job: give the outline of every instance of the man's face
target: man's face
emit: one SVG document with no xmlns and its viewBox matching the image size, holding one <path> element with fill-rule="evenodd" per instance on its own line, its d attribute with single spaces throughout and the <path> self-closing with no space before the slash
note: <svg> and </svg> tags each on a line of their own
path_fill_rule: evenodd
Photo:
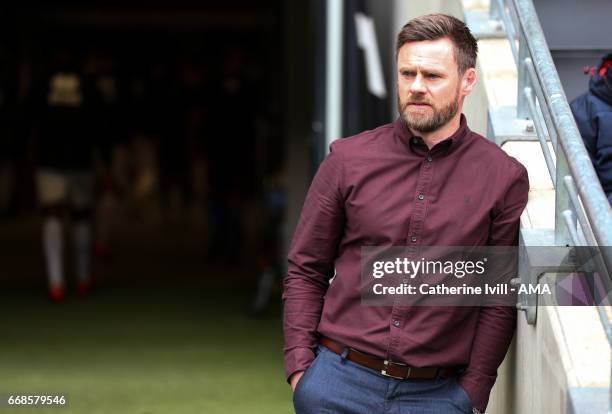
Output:
<svg viewBox="0 0 612 414">
<path fill-rule="evenodd" d="M 454 56 L 453 43 L 448 37 L 436 40 L 405 43 L 398 52 L 397 69 L 398 109 L 403 120 L 407 127 L 415 131 L 427 133 L 435 131 L 445 125 L 454 117 L 462 107 L 463 99 L 471 90 L 475 81 L 475 72 L 473 68 L 469 69 L 461 76 L 458 72 L 458 67 Z"/>
</svg>

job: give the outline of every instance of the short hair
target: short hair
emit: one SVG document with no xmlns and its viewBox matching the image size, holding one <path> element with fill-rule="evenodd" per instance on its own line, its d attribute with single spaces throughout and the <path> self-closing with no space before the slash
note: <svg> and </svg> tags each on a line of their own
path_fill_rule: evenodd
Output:
<svg viewBox="0 0 612 414">
<path fill-rule="evenodd" d="M 460 75 L 462 74 L 469 68 L 475 68 L 478 49 L 477 43 L 469 29 L 462 21 L 450 15 L 436 13 L 421 16 L 413 19 L 403 26 L 397 37 L 396 50 L 396 59 L 402 46 L 407 43 L 412 42 L 431 40 L 437 40 L 445 37 L 450 39 L 454 46 L 454 56 L 457 63 Z"/>
</svg>

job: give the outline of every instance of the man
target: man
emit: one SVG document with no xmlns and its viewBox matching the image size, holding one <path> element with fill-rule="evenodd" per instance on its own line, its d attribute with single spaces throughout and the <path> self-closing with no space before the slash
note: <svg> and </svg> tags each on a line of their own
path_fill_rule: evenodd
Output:
<svg viewBox="0 0 612 414">
<path fill-rule="evenodd" d="M 39 201 L 43 212 L 42 239 L 45 258 L 50 300 L 57 302 L 63 301 L 65 296 L 66 274 L 64 263 L 64 234 L 63 222 L 66 215 L 70 213 L 73 241 L 74 266 L 77 279 L 76 290 L 78 294 L 86 294 L 91 288 L 90 248 L 91 244 L 91 221 L 94 193 L 93 175 L 91 171 L 94 146 L 88 108 L 88 95 L 83 75 L 73 53 L 66 49 L 61 49 L 54 57 L 49 75 L 45 77 L 35 96 L 37 100 L 36 122 L 38 141 L 38 157 L 37 186 Z"/>
<path fill-rule="evenodd" d="M 517 312 L 512 307 L 451 308 L 401 307 L 368 307 L 360 304 L 360 254 L 362 246 L 406 245 L 411 246 L 456 246 L 517 245 L 519 218 L 527 202 L 528 180 L 525 168 L 486 139 L 470 131 L 461 112 L 464 100 L 475 86 L 477 43 L 464 23 L 448 15 L 434 14 L 413 19 L 404 26 L 397 38 L 397 76 L 399 120 L 332 144 L 330 153 L 322 163 L 310 187 L 288 256 L 289 266 L 284 288 L 285 374 L 294 392 L 296 413 L 468 413 L 484 411 L 500 365 L 514 333 Z"/>
<path fill-rule="evenodd" d="M 610 204 L 612 205 L 612 53 L 608 53 L 602 57 L 598 66 L 593 68 L 591 72 L 592 77 L 589 83 L 589 91 L 573 100 L 570 105 L 580 132 L 606 195 Z"/>
</svg>

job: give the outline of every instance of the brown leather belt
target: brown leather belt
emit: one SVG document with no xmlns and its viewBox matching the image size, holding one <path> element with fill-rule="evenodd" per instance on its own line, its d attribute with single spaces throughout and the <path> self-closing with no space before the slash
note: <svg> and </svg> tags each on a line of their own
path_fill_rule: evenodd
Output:
<svg viewBox="0 0 612 414">
<path fill-rule="evenodd" d="M 425 367 L 413 367 L 402 363 L 391 361 L 370 355 L 345 346 L 326 337 L 320 337 L 320 344 L 337 354 L 342 355 L 346 352 L 346 359 L 368 368 L 378 371 L 381 375 L 397 379 L 426 379 L 445 378 L 457 375 L 461 371 L 457 368 Z"/>
</svg>

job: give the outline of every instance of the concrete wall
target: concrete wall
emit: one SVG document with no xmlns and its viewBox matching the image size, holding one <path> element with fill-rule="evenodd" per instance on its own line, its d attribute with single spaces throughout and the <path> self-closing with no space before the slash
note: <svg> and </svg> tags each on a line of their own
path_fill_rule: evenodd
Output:
<svg viewBox="0 0 612 414">
<path fill-rule="evenodd" d="M 567 382 L 561 355 L 560 341 L 557 334 L 561 333 L 557 316 L 554 307 L 541 307 L 539 311 L 537 325 L 533 326 L 527 324 L 523 314 L 519 313 L 517 332 L 510 349 L 502 365 L 498 371 L 498 379 L 492 392 L 487 412 L 493 414 L 514 414 L 523 413 L 556 414 L 566 413 L 565 408 L 567 404 Z"/>
<path fill-rule="evenodd" d="M 528 325 L 522 313 L 519 313 L 517 333 L 507 357 L 499 371 L 499 378 L 493 390 L 487 412 L 494 414 L 536 413 L 540 414 L 583 413 L 604 413 L 607 399 L 607 392 L 609 381 L 610 352 L 595 307 L 574 307 L 540 306 L 538 310 L 538 318 L 536 326 Z M 574 390 L 583 395 L 586 390 L 593 400 L 587 402 L 587 408 L 574 411 L 569 400 L 569 396 Z"/>
</svg>

